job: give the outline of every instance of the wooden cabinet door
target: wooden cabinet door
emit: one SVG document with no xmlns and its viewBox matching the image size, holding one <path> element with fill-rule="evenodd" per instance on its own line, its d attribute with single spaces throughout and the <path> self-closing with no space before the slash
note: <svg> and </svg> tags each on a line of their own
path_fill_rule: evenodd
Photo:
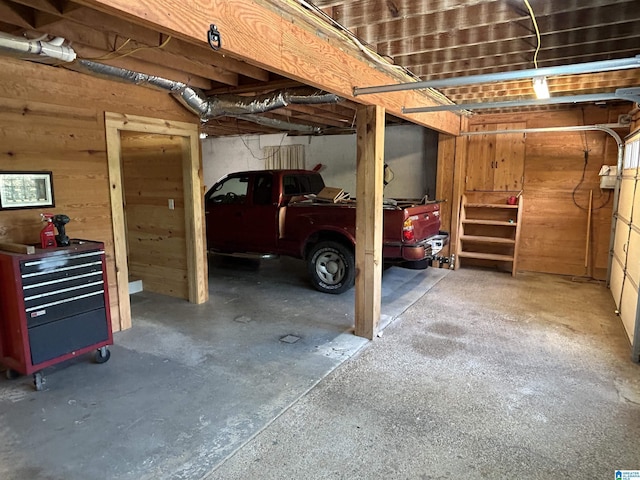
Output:
<svg viewBox="0 0 640 480">
<path fill-rule="evenodd" d="M 467 161 L 466 172 L 466 191 L 482 191 L 493 190 L 493 166 L 495 159 L 495 141 L 496 135 L 486 134 L 480 135 L 472 135 L 468 137 Z M 470 126 L 470 131 L 475 131 L 496 130 L 496 124 L 491 125 L 474 125 Z"/>
<path fill-rule="evenodd" d="M 487 133 L 480 135 L 473 135 L 468 137 L 467 163 L 466 174 L 466 191 L 518 191 L 522 189 L 524 170 L 525 146 L 525 133 L 503 134 L 495 134 Z M 470 131 L 489 131 L 526 128 L 526 123 L 521 123 L 474 125 L 470 126 Z"/>
</svg>

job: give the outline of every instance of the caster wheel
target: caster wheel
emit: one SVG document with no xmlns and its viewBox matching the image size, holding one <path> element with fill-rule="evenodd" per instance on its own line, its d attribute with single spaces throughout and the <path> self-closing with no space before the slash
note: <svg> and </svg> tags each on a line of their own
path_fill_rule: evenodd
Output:
<svg viewBox="0 0 640 480">
<path fill-rule="evenodd" d="M 103 347 L 99 349 L 96 352 L 94 359 L 95 363 L 101 364 L 107 362 L 110 358 L 110 352 L 107 347 Z"/>
<path fill-rule="evenodd" d="M 42 372 L 38 372 L 33 375 L 33 379 L 34 387 L 36 391 L 41 391 L 43 390 L 45 381 L 41 373 Z"/>
<path fill-rule="evenodd" d="M 18 378 L 21 374 L 13 369 L 7 368 L 6 372 L 5 370 L 5 375 L 8 380 L 13 380 Z"/>
</svg>

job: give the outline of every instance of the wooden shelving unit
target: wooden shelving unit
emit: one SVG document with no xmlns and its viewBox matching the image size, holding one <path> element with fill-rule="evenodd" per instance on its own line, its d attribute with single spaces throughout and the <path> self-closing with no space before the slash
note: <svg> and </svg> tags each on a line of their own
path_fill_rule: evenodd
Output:
<svg viewBox="0 0 640 480">
<path fill-rule="evenodd" d="M 457 248 L 456 268 L 460 266 L 460 259 L 475 259 L 484 261 L 505 262 L 510 263 L 512 276 L 516 275 L 523 199 L 520 194 L 516 205 L 489 203 L 468 202 L 467 196 L 463 194 L 460 213 L 459 238 Z"/>
</svg>

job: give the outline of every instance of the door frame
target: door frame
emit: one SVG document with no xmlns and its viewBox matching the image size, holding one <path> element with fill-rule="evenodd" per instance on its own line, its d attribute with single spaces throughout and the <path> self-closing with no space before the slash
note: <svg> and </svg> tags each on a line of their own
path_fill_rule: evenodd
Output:
<svg viewBox="0 0 640 480">
<path fill-rule="evenodd" d="M 199 132 L 196 124 L 108 112 L 105 112 L 105 123 L 111 206 L 118 305 L 120 316 L 120 331 L 131 327 L 131 312 L 128 285 L 128 273 L 126 241 L 126 226 L 124 220 L 124 204 L 121 155 L 121 131 L 128 131 L 176 136 L 182 138 L 182 160 L 185 218 L 185 222 L 189 301 L 198 304 L 206 302 L 208 298 L 207 262 L 206 258 L 202 180 Z"/>
</svg>

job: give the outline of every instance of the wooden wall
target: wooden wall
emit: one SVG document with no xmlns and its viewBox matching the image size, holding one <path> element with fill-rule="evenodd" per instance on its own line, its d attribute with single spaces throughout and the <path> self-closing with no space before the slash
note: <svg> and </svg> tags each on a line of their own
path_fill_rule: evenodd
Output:
<svg viewBox="0 0 640 480">
<path fill-rule="evenodd" d="M 113 253 L 113 242 L 104 121 L 104 112 L 108 111 L 196 123 L 197 119 L 167 94 L 140 87 L 99 79 L 59 68 L 0 57 L 0 170 L 52 170 L 56 207 L 47 211 L 67 214 L 72 220 L 67 226 L 67 233 L 70 237 L 104 241 L 106 249 L 113 329 L 120 330 L 115 280 Z M 0 241 L 27 243 L 37 243 L 42 225 L 39 214 L 42 210 L 18 210 L 14 211 L 0 211 Z"/>
<path fill-rule="evenodd" d="M 523 189 L 524 207 L 519 258 L 519 270 L 533 271 L 592 277 L 603 280 L 606 276 L 613 198 L 613 190 L 600 190 L 598 173 L 602 164 L 615 165 L 617 161 L 617 148 L 614 140 L 604 132 L 591 131 L 584 133 L 527 133 L 525 141 L 525 156 Z M 629 112 L 629 106 L 610 109 L 593 106 L 579 107 L 562 110 L 516 114 L 482 114 L 469 117 L 469 130 L 487 127 L 494 124 L 508 124 L 525 123 L 527 128 L 615 123 L 619 115 Z M 587 212 L 590 191 L 593 191 L 593 208 L 591 220 L 588 266 L 584 267 L 587 237 Z M 458 164 L 473 160 L 474 152 L 470 146 L 467 154 L 461 153 L 462 149 L 456 148 L 455 168 L 448 171 L 462 168 Z M 585 161 L 584 150 L 589 150 L 584 180 L 579 186 Z M 437 180 L 447 185 L 451 179 L 445 171 L 444 177 Z M 458 195 L 451 199 L 453 208 L 460 201 Z M 448 145 L 442 155 L 450 158 L 449 150 Z M 629 131 L 623 129 L 618 133 L 624 137 Z M 459 190 L 464 191 L 464 183 Z M 576 187 L 574 203 L 573 192 Z"/>
<path fill-rule="evenodd" d="M 130 277 L 142 280 L 145 290 L 186 299 L 189 298 L 185 224 L 184 195 L 182 168 L 183 151 L 181 138 L 167 135 L 143 134 L 132 132 L 121 132 L 125 214 L 127 228 L 128 262 Z M 169 208 L 169 199 L 174 201 L 174 209 Z"/>
</svg>

